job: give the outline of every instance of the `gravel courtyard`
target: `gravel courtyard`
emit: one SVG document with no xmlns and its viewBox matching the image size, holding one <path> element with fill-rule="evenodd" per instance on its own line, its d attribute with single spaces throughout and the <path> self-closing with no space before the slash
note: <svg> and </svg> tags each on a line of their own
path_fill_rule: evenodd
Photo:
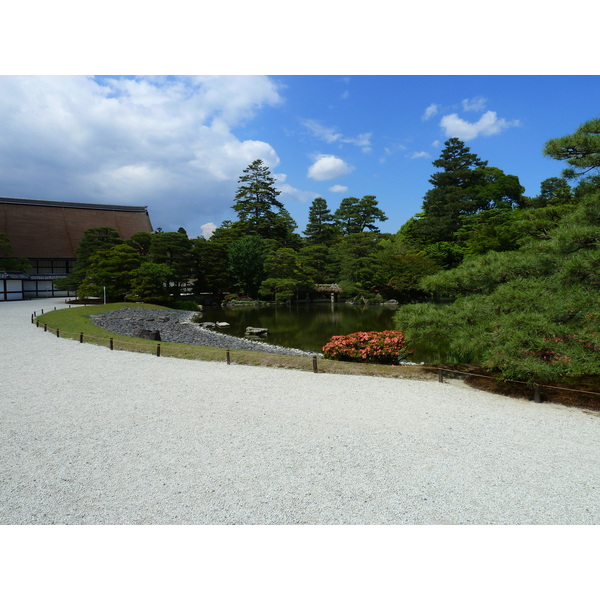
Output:
<svg viewBox="0 0 600 600">
<path fill-rule="evenodd" d="M 600 520 L 600 415 L 579 409 L 507 398 L 468 388 L 463 384 L 334 375 L 183 360 L 123 352 L 58 338 L 30 324 L 32 312 L 66 307 L 60 299 L 0 303 L 0 449 L 0 524 L 598 524 Z"/>
</svg>

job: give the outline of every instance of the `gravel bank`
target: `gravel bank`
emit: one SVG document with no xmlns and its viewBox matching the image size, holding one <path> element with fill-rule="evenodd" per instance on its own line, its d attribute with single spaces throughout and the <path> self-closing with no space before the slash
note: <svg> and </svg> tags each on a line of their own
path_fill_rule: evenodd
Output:
<svg viewBox="0 0 600 600">
<path fill-rule="evenodd" d="M 0 399 L 0 524 L 597 524 L 600 520 L 600 421 L 598 415 L 577 409 L 501 397 L 468 388 L 460 384 L 344 376 L 184 360 L 115 351 L 53 336 L 30 324 L 31 312 L 61 307 L 59 299 L 0 303 L 0 366 L 3 383 Z"/>
<path fill-rule="evenodd" d="M 127 308 L 90 317 L 96 324 L 111 332 L 130 336 L 134 336 L 136 331 L 142 328 L 152 330 L 159 330 L 162 341 L 243 350 L 248 350 L 294 356 L 311 356 L 315 354 L 296 349 L 273 345 L 259 340 L 240 338 L 215 331 L 191 322 L 192 317 L 197 313 L 191 311 Z"/>
</svg>

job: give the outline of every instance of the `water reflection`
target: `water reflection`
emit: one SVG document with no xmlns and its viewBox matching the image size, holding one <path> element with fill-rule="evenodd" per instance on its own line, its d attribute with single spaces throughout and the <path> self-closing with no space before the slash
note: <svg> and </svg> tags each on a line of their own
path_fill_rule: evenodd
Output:
<svg viewBox="0 0 600 600">
<path fill-rule="evenodd" d="M 342 303 L 312 303 L 287 306 L 219 308 L 206 308 L 203 314 L 204 321 L 224 321 L 230 323 L 229 327 L 222 329 L 223 332 L 240 337 L 244 336 L 246 327 L 260 327 L 269 329 L 268 342 L 287 347 L 293 347 L 308 351 L 319 352 L 333 335 L 343 335 L 359 331 L 394 329 L 395 306 L 381 305 L 353 305 Z"/>
</svg>

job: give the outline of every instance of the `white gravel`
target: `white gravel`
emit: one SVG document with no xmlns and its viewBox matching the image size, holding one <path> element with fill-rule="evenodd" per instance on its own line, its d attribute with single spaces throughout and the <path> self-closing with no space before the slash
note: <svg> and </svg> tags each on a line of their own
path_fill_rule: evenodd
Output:
<svg viewBox="0 0 600 600">
<path fill-rule="evenodd" d="M 467 388 L 461 384 L 334 375 L 190 361 L 123 352 L 58 338 L 30 324 L 32 312 L 65 307 L 59 299 L 0 303 L 0 449 L 0 524 L 598 524 L 600 520 L 600 420 L 598 414 L 577 409 L 507 398 Z"/>
</svg>

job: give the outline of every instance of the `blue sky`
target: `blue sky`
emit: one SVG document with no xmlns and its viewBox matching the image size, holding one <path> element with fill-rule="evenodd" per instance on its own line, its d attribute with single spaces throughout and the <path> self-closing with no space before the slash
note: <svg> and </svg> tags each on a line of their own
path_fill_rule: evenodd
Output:
<svg viewBox="0 0 600 600">
<path fill-rule="evenodd" d="M 380 225 L 382 230 L 393 233 L 420 208 L 435 161 L 448 137 L 460 137 L 478 156 L 506 173 L 518 176 L 528 195 L 538 194 L 541 180 L 561 174 L 562 163 L 541 156 L 545 140 L 570 133 L 583 122 L 600 115 L 600 76 L 490 76 L 328 75 L 165 77 L 87 76 L 27 76 L 7 75 L 0 77 L 0 196 L 140 205 L 148 205 L 153 226 L 173 231 L 182 225 L 192 238 L 206 233 L 225 219 L 236 218 L 231 208 L 241 170 L 258 157 L 265 161 L 277 178 L 280 198 L 303 231 L 311 201 L 318 196 L 324 197 L 333 211 L 345 196 L 375 195 L 388 220 Z"/>
</svg>

